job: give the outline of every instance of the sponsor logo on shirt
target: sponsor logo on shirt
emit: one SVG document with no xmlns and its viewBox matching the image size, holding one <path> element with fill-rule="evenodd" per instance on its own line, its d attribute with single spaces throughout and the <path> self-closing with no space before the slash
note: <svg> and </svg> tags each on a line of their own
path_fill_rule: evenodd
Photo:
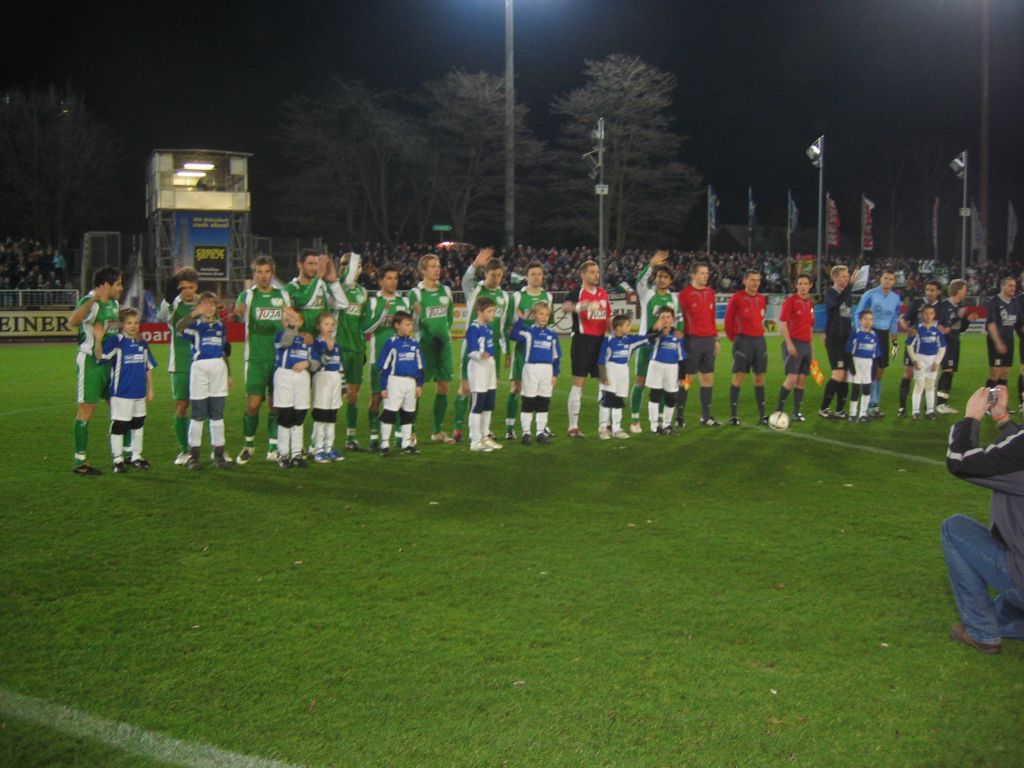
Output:
<svg viewBox="0 0 1024 768">
<path fill-rule="evenodd" d="M 445 318 L 447 315 L 447 306 L 432 306 L 426 308 L 426 315 L 427 319 L 436 319 Z M 447 303 L 447 298 L 442 298 L 443 302 Z"/>
<path fill-rule="evenodd" d="M 358 304 L 351 303 L 346 307 L 345 314 L 353 316 L 357 316 L 361 315 L 362 311 L 362 306 Z"/>
<path fill-rule="evenodd" d="M 272 297 L 271 302 L 272 306 L 277 307 L 283 307 L 284 303 L 283 299 L 279 297 Z"/>
<path fill-rule="evenodd" d="M 283 320 L 283 308 L 261 307 L 257 307 L 255 317 L 256 321 L 266 321 L 271 322 Z M 280 305 L 281 299 L 274 299 L 275 307 Z"/>
</svg>

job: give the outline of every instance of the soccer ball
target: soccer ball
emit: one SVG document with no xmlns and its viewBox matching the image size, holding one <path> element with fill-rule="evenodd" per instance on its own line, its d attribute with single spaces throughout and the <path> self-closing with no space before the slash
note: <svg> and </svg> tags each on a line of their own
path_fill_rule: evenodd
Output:
<svg viewBox="0 0 1024 768">
<path fill-rule="evenodd" d="M 790 420 L 786 413 L 779 411 L 771 413 L 768 419 L 768 424 L 772 430 L 781 432 L 788 429 Z"/>
</svg>

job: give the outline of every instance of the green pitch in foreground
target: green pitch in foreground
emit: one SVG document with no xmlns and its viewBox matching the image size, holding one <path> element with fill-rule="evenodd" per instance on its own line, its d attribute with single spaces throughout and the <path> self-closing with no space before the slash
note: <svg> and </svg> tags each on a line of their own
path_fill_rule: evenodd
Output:
<svg viewBox="0 0 1024 768">
<path fill-rule="evenodd" d="M 592 438 L 483 454 L 424 444 L 421 457 L 356 455 L 341 463 L 285 472 L 262 460 L 226 471 L 190 473 L 171 464 L 175 454 L 166 371 L 160 369 L 145 438 L 152 471 L 90 478 L 72 476 L 73 352 L 70 346 L 0 347 L 4 444 L 0 579 L 0 764 L 26 766 L 201 764 L 184 746 L 203 744 L 253 757 L 233 765 L 376 766 L 508 765 L 513 766 L 1019 766 L 1024 764 L 1024 645 L 1007 641 L 1000 657 L 983 657 L 947 638 L 955 613 L 938 540 L 939 521 L 955 511 L 986 517 L 988 494 L 949 477 L 942 460 L 949 419 L 918 423 L 894 420 L 897 370 L 890 370 L 882 405 L 890 417 L 865 426 L 812 420 L 779 435 L 762 428 L 688 428 L 676 436 L 601 442 L 595 438 L 596 387 L 589 385 L 581 424 Z M 102 722 L 131 724 L 182 746 L 165 753 L 127 729 L 107 728 L 104 742 L 53 707 L 29 718 L 20 696 L 51 702 Z M 983 339 L 968 337 L 953 404 L 985 379 Z M 229 451 L 237 451 L 243 398 L 236 384 L 227 415 Z M 105 405 L 92 429 L 90 459 L 106 469 Z M 727 355 L 720 356 L 714 413 L 727 416 Z M 553 408 L 552 428 L 565 434 L 565 375 Z M 773 339 L 768 394 L 771 405 L 779 385 L 778 341 Z M 816 412 L 821 389 L 810 383 L 804 412 Z M 432 393 L 428 388 L 419 432 L 428 433 Z M 752 392 L 744 389 L 742 419 L 753 422 Z"/>
</svg>

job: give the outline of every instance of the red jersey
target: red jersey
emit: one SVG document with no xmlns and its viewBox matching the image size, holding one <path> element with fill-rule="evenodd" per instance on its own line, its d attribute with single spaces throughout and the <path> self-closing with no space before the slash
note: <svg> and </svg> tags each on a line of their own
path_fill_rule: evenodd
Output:
<svg viewBox="0 0 1024 768">
<path fill-rule="evenodd" d="M 709 287 L 697 289 L 690 285 L 683 289 L 679 294 L 680 307 L 684 316 L 684 332 L 686 336 L 705 337 L 713 337 L 718 335 L 716 320 L 715 291 Z"/>
<path fill-rule="evenodd" d="M 590 303 L 582 312 L 573 312 L 573 324 L 572 331 L 573 335 L 580 333 L 587 336 L 605 337 L 609 329 L 611 314 L 611 305 L 606 290 L 599 286 L 591 292 L 586 290 L 582 287 L 569 296 L 569 300 L 575 304 Z"/>
<path fill-rule="evenodd" d="M 814 304 L 810 298 L 801 299 L 798 294 L 793 294 L 784 301 L 780 315 L 778 320 L 787 322 L 790 339 L 811 342 L 814 323 Z"/>
<path fill-rule="evenodd" d="M 730 341 L 734 341 L 737 335 L 742 335 L 758 337 L 764 335 L 764 319 L 766 311 L 767 301 L 766 297 L 760 293 L 750 294 L 745 290 L 741 290 L 732 296 L 727 306 L 725 318 L 725 331 Z"/>
</svg>

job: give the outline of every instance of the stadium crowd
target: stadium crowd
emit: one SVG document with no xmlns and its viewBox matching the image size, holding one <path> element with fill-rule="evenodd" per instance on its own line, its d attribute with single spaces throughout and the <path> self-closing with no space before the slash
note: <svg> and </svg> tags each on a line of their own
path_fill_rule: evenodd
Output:
<svg viewBox="0 0 1024 768">
<path fill-rule="evenodd" d="M 60 249 L 30 238 L 16 239 L 9 237 L 0 242 L 0 290 L 47 290 L 69 287 L 69 274 L 66 259 Z"/>
</svg>

